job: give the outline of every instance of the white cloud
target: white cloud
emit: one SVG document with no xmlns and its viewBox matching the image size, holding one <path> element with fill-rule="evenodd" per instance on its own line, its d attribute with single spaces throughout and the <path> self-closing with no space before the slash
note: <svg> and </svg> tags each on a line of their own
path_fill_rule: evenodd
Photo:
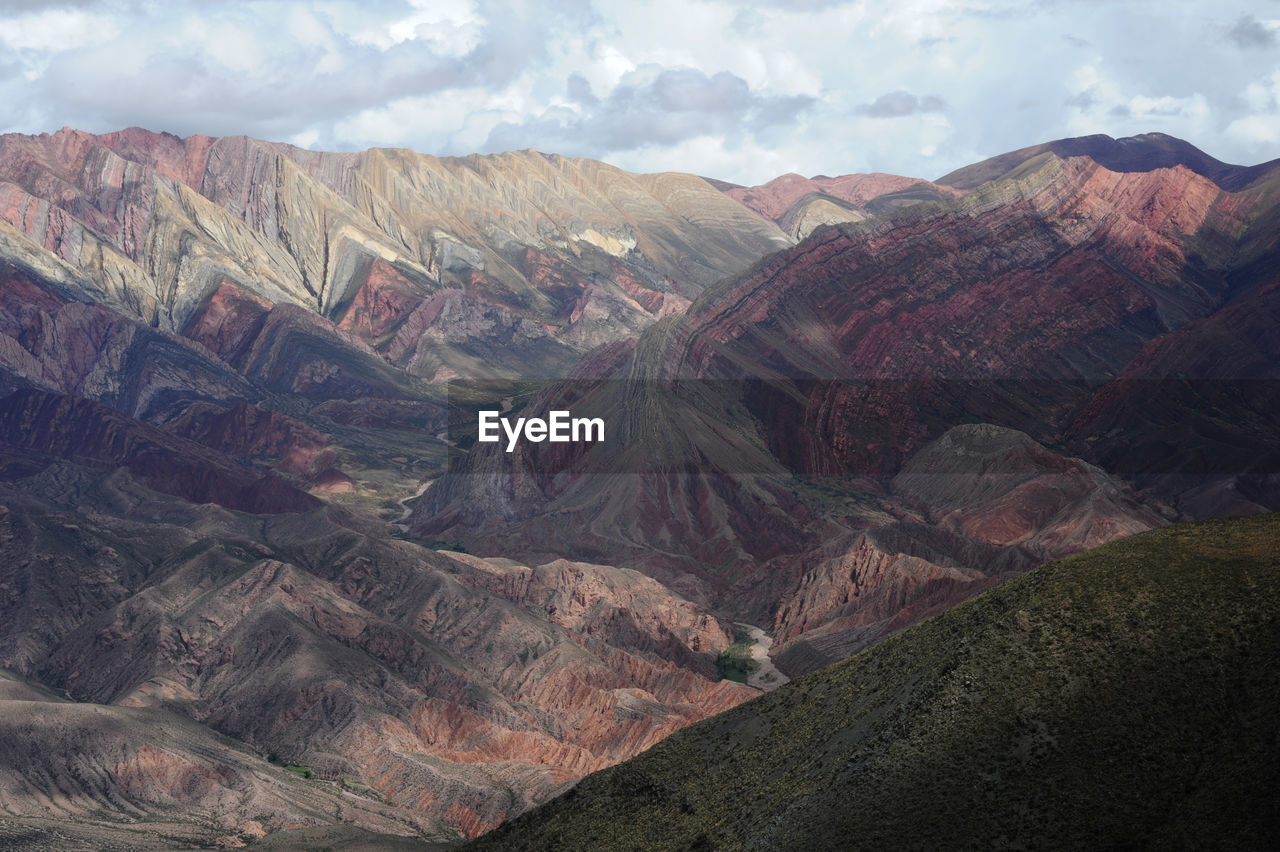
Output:
<svg viewBox="0 0 1280 852">
<path fill-rule="evenodd" d="M 804 164 L 791 153 L 764 147 L 754 143 L 730 148 L 721 138 L 712 136 L 698 136 L 668 147 L 648 146 L 624 153 L 617 158 L 617 165 L 627 170 L 645 173 L 673 171 L 687 171 L 711 177 L 740 174 L 766 174 L 774 176 L 804 169 Z"/>
<path fill-rule="evenodd" d="M 1242 99 L 1252 111 L 1259 113 L 1270 113 L 1280 109 L 1280 69 L 1278 69 L 1261 81 L 1251 83 L 1243 90 Z"/>
<path fill-rule="evenodd" d="M 58 52 L 96 43 L 102 43 L 111 39 L 117 34 L 117 28 L 109 17 L 73 10 L 54 8 L 40 12 L 8 19 L 0 19 L 0 39 L 11 49 L 47 52 Z"/>
<path fill-rule="evenodd" d="M 856 0 L 703 0 L 504 2 L 497 0 L 325 0 L 313 4 L 228 1 L 215 5 L 179 0 L 160 13 L 144 3 L 89 3 L 78 8 L 0 11 L 0 129 L 39 133 L 67 124 L 98 132 L 133 124 L 184 133 L 244 133 L 323 147 L 407 146 L 437 154 L 463 154 L 493 146 L 555 148 L 636 168 L 685 169 L 740 182 L 762 182 L 783 171 L 832 174 L 876 169 L 933 177 L 982 157 L 1067 135 L 1161 131 L 1185 137 L 1215 156 L 1240 163 L 1275 158 L 1280 66 L 1269 39 L 1280 31 L 1254 0 L 1167 0 L 1156 15 L 1148 0 L 1086 3 L 1006 0 L 918 0 L 895 4 Z"/>
<path fill-rule="evenodd" d="M 1176 97 L 1168 95 L 1153 97 L 1137 95 L 1129 99 L 1127 106 L 1133 116 L 1149 120 L 1167 117 L 1183 117 L 1193 121 L 1206 117 L 1209 110 L 1204 96 L 1197 93 L 1187 97 Z"/>
<path fill-rule="evenodd" d="M 1280 115 L 1272 114 L 1268 115 L 1254 115 L 1245 117 L 1232 122 L 1226 129 L 1226 135 L 1239 140 L 1248 146 L 1280 146 Z"/>
<path fill-rule="evenodd" d="M 356 43 L 371 45 L 383 50 L 407 41 L 420 41 L 430 46 L 431 51 L 441 56 L 461 57 L 475 49 L 481 41 L 485 23 L 474 2 L 467 0 L 445 4 L 428 0 L 411 0 L 408 14 L 351 32 L 351 39 Z"/>
<path fill-rule="evenodd" d="M 250 74 L 267 62 L 267 53 L 256 32 L 247 27 L 231 21 L 215 21 L 195 16 L 187 16 L 183 21 L 180 31 L 183 42 L 190 45 L 199 45 L 205 55 L 230 71 L 244 75 Z"/>
</svg>

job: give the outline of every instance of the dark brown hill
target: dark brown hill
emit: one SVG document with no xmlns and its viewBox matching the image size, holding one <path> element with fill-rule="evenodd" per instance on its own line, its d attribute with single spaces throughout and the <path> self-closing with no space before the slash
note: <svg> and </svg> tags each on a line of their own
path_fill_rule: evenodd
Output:
<svg viewBox="0 0 1280 852">
<path fill-rule="evenodd" d="M 1239 166 L 1223 163 L 1183 140 L 1160 133 L 1148 133 L 1117 139 L 1101 134 L 1053 141 L 1013 151 L 954 171 L 935 182 L 961 190 L 969 190 L 1006 174 L 1028 160 L 1045 153 L 1052 153 L 1061 158 L 1084 156 L 1113 172 L 1139 172 L 1182 166 L 1210 180 L 1223 189 L 1232 192 L 1242 190 L 1280 168 L 1280 159 L 1252 166 Z"/>
</svg>

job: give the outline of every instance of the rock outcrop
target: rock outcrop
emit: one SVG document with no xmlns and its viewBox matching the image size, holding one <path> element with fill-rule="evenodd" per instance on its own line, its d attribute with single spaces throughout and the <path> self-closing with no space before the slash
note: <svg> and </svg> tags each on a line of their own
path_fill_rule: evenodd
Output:
<svg viewBox="0 0 1280 852">
<path fill-rule="evenodd" d="M 793 673 L 809 671 L 843 658 L 909 625 L 947 609 L 1013 575 L 1041 563 L 1164 525 L 1174 514 L 1091 464 L 1050 452 L 1023 433 L 987 424 L 956 426 L 914 454 L 888 484 L 889 504 L 918 512 L 917 518 L 884 523 L 829 538 L 789 567 L 797 578 L 781 595 L 774 617 L 779 664 Z"/>
</svg>

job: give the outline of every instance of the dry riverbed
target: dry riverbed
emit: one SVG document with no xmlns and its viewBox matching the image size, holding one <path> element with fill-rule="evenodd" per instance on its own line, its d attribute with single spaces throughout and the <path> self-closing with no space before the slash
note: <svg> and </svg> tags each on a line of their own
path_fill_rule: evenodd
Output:
<svg viewBox="0 0 1280 852">
<path fill-rule="evenodd" d="M 769 654 L 773 639 L 762 628 L 744 623 L 739 623 L 736 625 L 746 631 L 752 642 L 750 650 L 751 659 L 759 665 L 758 669 L 750 674 L 747 681 L 748 685 L 767 691 L 774 689 L 789 681 L 788 677 L 775 667 Z"/>
</svg>

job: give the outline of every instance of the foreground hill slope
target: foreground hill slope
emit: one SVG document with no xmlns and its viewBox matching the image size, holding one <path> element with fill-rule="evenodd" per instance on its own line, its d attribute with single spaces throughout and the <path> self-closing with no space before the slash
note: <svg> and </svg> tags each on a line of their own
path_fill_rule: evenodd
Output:
<svg viewBox="0 0 1280 852">
<path fill-rule="evenodd" d="M 1280 515 L 1166 527 L 1044 566 L 875 647 L 675 735 L 636 759 L 587 778 L 575 790 L 480 840 L 475 849 L 745 849 L 1034 847 L 1049 842 L 1060 848 L 1269 848 L 1280 835 L 1280 763 L 1277 759 L 1280 688 Z"/>
</svg>

